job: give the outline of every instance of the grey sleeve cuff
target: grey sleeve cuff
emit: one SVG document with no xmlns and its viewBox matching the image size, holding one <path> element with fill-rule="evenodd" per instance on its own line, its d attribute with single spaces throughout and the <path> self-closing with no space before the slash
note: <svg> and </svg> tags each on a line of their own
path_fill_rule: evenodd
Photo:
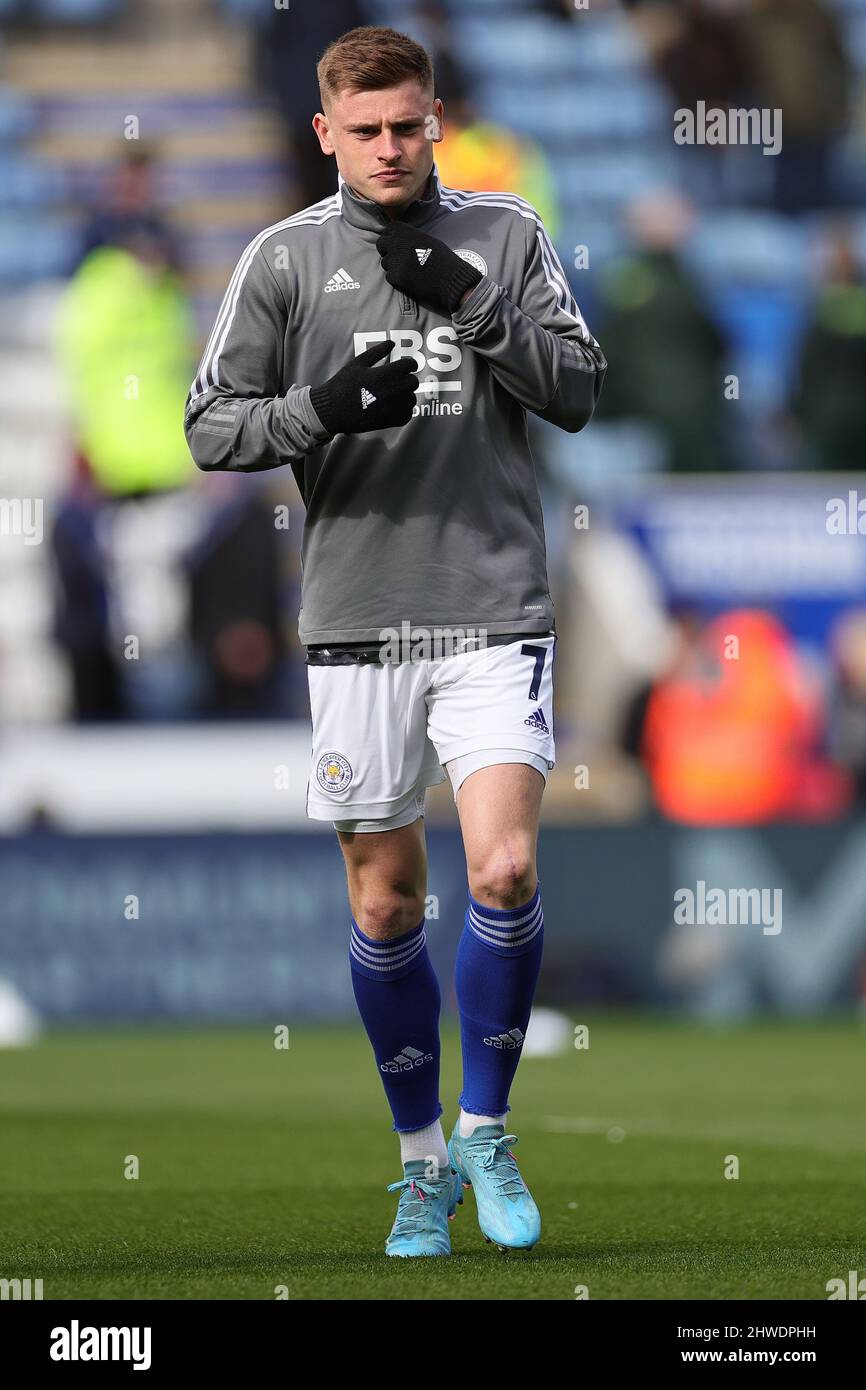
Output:
<svg viewBox="0 0 866 1390">
<path fill-rule="evenodd" d="M 452 316 L 452 322 L 459 327 L 473 328 L 483 321 L 490 310 L 505 293 L 504 289 L 487 276 L 483 276 L 462 305 L 457 308 Z"/>
<path fill-rule="evenodd" d="M 285 399 L 293 398 L 291 407 L 299 415 L 310 435 L 317 445 L 334 438 L 332 434 L 326 429 L 312 404 L 310 399 L 312 387 L 308 385 L 299 388 L 291 387 Z"/>
</svg>

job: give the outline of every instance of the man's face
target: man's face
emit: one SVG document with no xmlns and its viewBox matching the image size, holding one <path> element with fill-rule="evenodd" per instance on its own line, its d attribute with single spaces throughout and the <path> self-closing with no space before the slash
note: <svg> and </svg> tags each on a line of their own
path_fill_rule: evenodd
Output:
<svg viewBox="0 0 866 1390">
<path fill-rule="evenodd" d="M 339 171 L 345 181 L 356 193 L 381 205 L 392 216 L 419 197 L 433 165 L 433 143 L 442 140 L 443 104 L 417 82 L 409 80 L 397 86 L 379 91 L 343 91 L 334 101 L 329 115 L 315 114 L 313 125 L 324 153 L 335 154 Z"/>
</svg>

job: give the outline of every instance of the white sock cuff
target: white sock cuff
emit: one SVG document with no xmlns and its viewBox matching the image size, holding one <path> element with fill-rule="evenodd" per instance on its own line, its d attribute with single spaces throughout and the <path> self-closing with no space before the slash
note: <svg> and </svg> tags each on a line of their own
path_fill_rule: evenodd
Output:
<svg viewBox="0 0 866 1390">
<path fill-rule="evenodd" d="M 440 1118 L 422 1129 L 399 1133 L 401 1160 L 403 1164 L 409 1161 L 429 1161 L 432 1170 L 434 1162 L 438 1164 L 440 1176 L 445 1176 L 450 1167 L 446 1143 Z M 431 1170 L 430 1178 L 434 1176 Z"/>
<path fill-rule="evenodd" d="M 494 1116 L 480 1115 L 467 1112 L 461 1109 L 459 1114 L 458 1131 L 461 1138 L 469 1138 L 477 1127 L 492 1125 L 504 1125 L 506 1116 L 502 1115 Z"/>
</svg>

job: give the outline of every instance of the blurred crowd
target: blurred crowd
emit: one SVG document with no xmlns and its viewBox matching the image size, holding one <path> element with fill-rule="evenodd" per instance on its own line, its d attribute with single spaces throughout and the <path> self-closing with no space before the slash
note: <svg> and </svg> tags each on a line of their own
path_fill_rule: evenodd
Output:
<svg viewBox="0 0 866 1390">
<path fill-rule="evenodd" d="M 622 246 L 596 273 L 571 272 L 576 294 L 609 360 L 608 379 L 588 439 L 628 425 L 653 442 L 645 466 L 664 475 L 735 474 L 756 468 L 852 471 L 862 468 L 866 420 L 866 281 L 858 219 L 863 193 L 838 156 L 861 112 L 862 95 L 832 5 L 809 0 L 622 0 L 638 43 L 674 110 L 753 106 L 784 111 L 784 145 L 774 157 L 718 145 L 677 149 L 681 182 L 622 197 Z M 156 195 L 160 149 L 136 143 L 119 152 L 100 201 L 87 209 L 62 309 L 58 342 L 74 408 L 68 486 L 52 525 L 57 579 L 56 637 L 70 666 L 74 718 L 81 720 L 305 717 L 306 688 L 296 639 L 298 523 L 289 524 L 289 542 L 275 525 L 273 480 L 196 475 L 182 435 L 182 406 L 202 343 L 185 280 L 184 239 Z M 663 614 L 664 640 L 639 676 L 619 686 L 620 718 L 608 735 L 624 756 L 642 763 L 662 813 L 690 822 L 834 815 L 866 795 L 866 611 L 852 610 L 835 627 L 820 681 L 776 614 L 745 607 L 712 619 L 696 610 Z M 745 208 L 810 226 L 812 281 L 786 396 L 762 417 L 729 407 L 749 385 L 736 377 L 730 317 L 712 300 L 690 250 L 697 226 Z M 413 5 L 406 27 L 430 49 L 446 111 L 446 140 L 435 149 L 440 175 L 449 186 L 519 192 L 539 210 L 552 237 L 582 241 L 580 226 L 564 228 L 557 171 L 542 143 L 509 128 L 507 105 L 496 119 L 475 109 L 471 82 L 457 60 L 449 6 Z M 328 41 L 351 26 L 381 19 L 360 0 L 330 0 L 290 28 L 272 8 L 257 27 L 250 87 L 268 92 L 285 130 L 285 216 L 335 191 L 336 175 L 309 126 L 319 101 L 314 65 Z M 568 441 L 570 477 L 553 463 L 551 433 L 530 422 L 547 515 L 571 516 L 584 437 Z M 580 576 L 554 537 L 552 563 L 564 634 L 583 601 Z M 580 23 L 581 11 L 564 0 L 525 6 L 565 24 Z M 733 630 L 741 636 L 742 656 L 730 661 L 720 646 Z M 123 403 L 104 385 L 121 365 L 126 389 Z M 130 434 L 126 402 L 140 399 L 140 429 Z M 133 662 L 123 658 L 130 633 L 141 646 Z M 616 8 L 612 0 L 592 0 L 596 11 Z"/>
</svg>

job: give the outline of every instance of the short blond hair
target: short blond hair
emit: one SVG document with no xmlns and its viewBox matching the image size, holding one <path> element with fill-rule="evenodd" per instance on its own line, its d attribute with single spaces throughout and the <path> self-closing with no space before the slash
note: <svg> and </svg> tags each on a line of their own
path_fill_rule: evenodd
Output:
<svg viewBox="0 0 866 1390">
<path fill-rule="evenodd" d="M 432 90 L 434 80 L 432 63 L 425 49 L 408 36 L 388 27 L 362 26 L 348 31 L 328 46 L 316 66 L 323 111 L 327 112 L 333 100 L 345 91 L 374 91 L 396 86 L 407 80 L 416 80 L 423 88 Z"/>
</svg>

